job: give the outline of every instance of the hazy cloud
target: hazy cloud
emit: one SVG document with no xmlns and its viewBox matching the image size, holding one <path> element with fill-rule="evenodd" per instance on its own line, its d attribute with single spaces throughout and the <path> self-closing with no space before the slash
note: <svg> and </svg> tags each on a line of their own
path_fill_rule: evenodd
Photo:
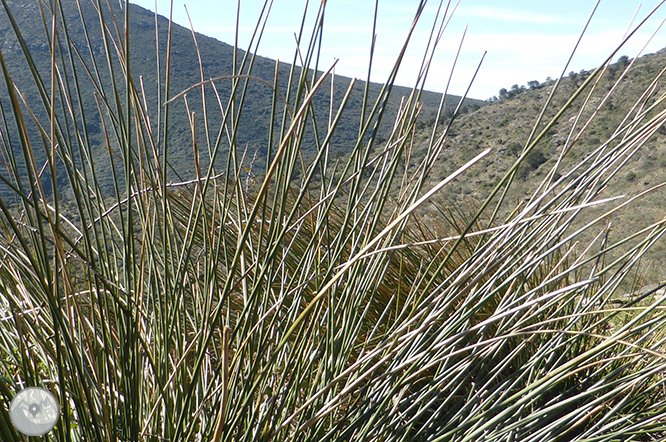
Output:
<svg viewBox="0 0 666 442">
<path fill-rule="evenodd" d="M 571 19 L 561 16 L 547 15 L 524 10 L 510 10 L 503 8 L 497 8 L 481 6 L 460 7 L 459 13 L 469 17 L 493 19 L 503 21 L 526 23 L 545 24 L 571 24 Z"/>
</svg>

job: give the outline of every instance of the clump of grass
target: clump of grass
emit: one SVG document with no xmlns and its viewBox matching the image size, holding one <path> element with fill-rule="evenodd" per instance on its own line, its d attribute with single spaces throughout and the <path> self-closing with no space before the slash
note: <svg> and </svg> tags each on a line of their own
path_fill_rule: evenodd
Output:
<svg viewBox="0 0 666 442">
<path fill-rule="evenodd" d="M 83 25 L 85 33 L 103 28 L 108 56 L 72 54 L 59 1 L 42 9 L 50 38 L 52 62 L 48 73 L 29 63 L 42 101 L 25 104 L 4 68 L 8 96 L 2 110 L 15 144 L 3 144 L 9 171 L 0 178 L 13 189 L 15 200 L 0 200 L 2 230 L 0 296 L 4 311 L 0 326 L 0 393 L 8 402 L 19 388 L 37 384 L 51 390 L 62 404 L 62 417 L 49 440 L 387 440 L 649 440 L 663 437 L 666 416 L 663 294 L 650 293 L 619 307 L 611 302 L 617 288 L 647 249 L 664 234 L 664 221 L 635 232 L 631 247 L 616 262 L 605 262 L 605 254 L 623 244 L 607 244 L 603 222 L 614 210 L 627 210 L 634 201 L 598 200 L 606 180 L 625 178 L 619 171 L 624 161 L 663 125 L 666 115 L 654 107 L 633 112 L 610 138 L 568 171 L 554 167 L 540 186 L 505 219 L 497 217 L 509 204 L 500 197 L 539 141 L 579 93 L 550 121 L 538 122 L 527 145 L 485 203 L 476 208 L 450 206 L 441 210 L 442 223 L 434 224 L 417 211 L 430 198 L 479 163 L 489 151 L 483 151 L 431 188 L 424 188 L 454 120 L 432 128 L 426 153 L 411 164 L 420 92 L 431 55 L 453 7 L 442 5 L 413 95 L 406 97 L 390 136 L 381 144 L 374 141 L 401 58 L 376 102 L 364 102 L 358 138 L 345 157 L 333 159 L 330 142 L 353 87 L 325 122 L 317 120 L 311 106 L 330 80 L 330 70 L 319 72 L 316 61 L 325 3 L 319 9 L 311 43 L 300 43 L 303 69 L 292 69 L 287 90 L 279 92 L 277 73 L 271 84 L 274 94 L 265 171 L 247 176 L 244 148 L 234 143 L 248 85 L 252 82 L 252 52 L 239 56 L 229 81 L 234 93 L 218 110 L 224 115 L 222 127 L 200 147 L 192 108 L 193 157 L 211 156 L 194 167 L 192 178 L 170 181 L 168 131 L 171 105 L 187 98 L 169 90 L 169 58 L 166 64 L 162 111 L 151 116 L 142 97 L 151 92 L 132 77 L 127 34 L 128 7 L 117 24 L 101 2 L 98 26 Z M 105 194 L 99 184 L 93 149 L 87 142 L 84 106 L 76 91 L 87 81 L 95 82 L 116 191 Z M 582 228 L 573 227 L 577 214 L 599 204 L 608 211 Z M 6 407 L 0 407 L 2 440 L 22 440 L 11 426 Z M 37 126 L 46 162 L 37 163 L 29 125 Z M 303 142 L 317 143 L 316 158 L 303 158 L 299 152 Z M 215 82 L 202 81 L 189 92 L 216 94 Z M 577 242 L 582 232 L 600 230 L 590 245 Z M 38 105 L 46 108 L 46 121 L 25 110 Z M 113 75 L 111 85 L 93 73 L 105 68 Z M 222 148 L 229 148 L 222 170 L 218 166 Z M 318 137 L 309 137 L 309 127 L 325 128 Z M 420 4 L 413 23 L 422 20 Z"/>
</svg>

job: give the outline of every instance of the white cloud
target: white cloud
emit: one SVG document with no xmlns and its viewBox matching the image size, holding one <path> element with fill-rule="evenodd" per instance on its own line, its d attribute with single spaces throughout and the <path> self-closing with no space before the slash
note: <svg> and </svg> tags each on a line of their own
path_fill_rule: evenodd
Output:
<svg viewBox="0 0 666 442">
<path fill-rule="evenodd" d="M 545 24 L 571 24 L 571 20 L 566 17 L 560 16 L 541 14 L 524 10 L 510 10 L 503 8 L 496 8 L 481 6 L 460 7 L 458 11 L 460 14 L 474 18 L 485 18 L 503 21 L 526 23 Z"/>
<path fill-rule="evenodd" d="M 578 38 L 575 34 L 554 36 L 515 33 L 511 34 L 485 34 L 469 35 L 464 44 L 462 53 L 452 79 L 450 93 L 461 94 L 466 90 L 484 51 L 489 51 L 470 92 L 471 97 L 484 99 L 497 94 L 501 87 L 509 88 L 514 84 L 524 85 L 531 80 L 543 81 L 548 77 L 556 78 L 562 73 Z M 618 29 L 586 35 L 565 72 L 595 69 L 609 56 L 621 41 L 624 31 Z M 452 36 L 442 42 L 426 85 L 427 89 L 443 91 L 446 86 L 459 41 L 458 37 Z M 414 48 L 407 55 L 397 82 L 402 85 L 412 86 L 421 64 L 422 54 Z M 385 81 L 396 57 L 390 53 L 390 48 L 384 48 L 375 60 L 373 81 Z M 651 35 L 646 32 L 637 34 L 616 55 L 637 56 Z M 344 76 L 353 70 L 355 62 L 367 64 L 367 57 L 350 58 L 342 56 L 338 72 Z M 660 49 L 659 42 L 653 42 L 644 53 L 654 52 Z"/>
</svg>

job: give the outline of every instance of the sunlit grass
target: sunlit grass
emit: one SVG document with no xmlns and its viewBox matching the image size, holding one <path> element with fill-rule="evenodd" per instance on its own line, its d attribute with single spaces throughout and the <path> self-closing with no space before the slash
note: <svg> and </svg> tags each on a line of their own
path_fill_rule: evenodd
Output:
<svg viewBox="0 0 666 442">
<path fill-rule="evenodd" d="M 381 120 L 401 58 L 376 102 L 365 102 L 357 143 L 341 158 L 329 146 L 349 96 L 322 122 L 311 112 L 314 98 L 330 87 L 330 70 L 292 69 L 288 88 L 279 92 L 277 77 L 261 79 L 275 90 L 265 170 L 253 170 L 245 146 L 236 146 L 234 134 L 243 120 L 246 87 L 252 80 L 252 54 L 239 52 L 235 75 L 195 85 L 189 93 L 217 94 L 216 82 L 230 82 L 234 93 L 217 108 L 196 109 L 188 102 L 188 112 L 223 113 L 223 125 L 205 132 L 220 134 L 203 140 L 192 116 L 193 158 L 211 157 L 194 164 L 193 175 L 175 182 L 169 171 L 168 125 L 171 106 L 188 98 L 169 88 L 169 58 L 164 73 L 163 106 L 158 116 L 148 113 L 143 96 L 152 92 L 128 74 L 127 8 L 116 28 L 106 5 L 99 2 L 100 22 L 83 27 L 88 34 L 104 29 L 110 56 L 69 56 L 63 16 L 44 5 L 44 20 L 53 38 L 51 71 L 30 70 L 43 94 L 31 107 L 43 106 L 49 118 L 32 117 L 4 69 L 9 96 L 3 98 L 4 127 L 15 143 L 3 142 L 8 171 L 1 178 L 14 189 L 15 199 L 0 201 L 2 231 L 0 276 L 0 392 L 7 402 L 23 387 L 35 385 L 50 389 L 62 404 L 62 418 L 46 439 L 62 441 L 378 440 L 433 441 L 656 440 L 666 435 L 666 416 L 663 291 L 618 306 L 617 289 L 649 247 L 664 234 L 664 221 L 636 232 L 631 246 L 613 263 L 604 255 L 623 244 L 606 244 L 604 219 L 618 207 L 615 199 L 597 199 L 606 179 L 613 179 L 625 159 L 662 126 L 666 113 L 656 108 L 631 114 L 614 136 L 556 179 L 551 175 L 516 209 L 501 197 L 523 161 L 556 120 L 538 122 L 528 145 L 486 202 L 476 207 L 441 206 L 437 223 L 418 211 L 435 193 L 476 168 L 489 152 L 483 151 L 431 188 L 425 188 L 455 120 L 431 129 L 427 151 L 417 163 L 412 155 L 422 77 L 394 123 Z M 96 110 L 103 118 L 116 192 L 102 191 L 78 93 L 84 81 L 97 84 Z M 312 41 L 301 40 L 297 57 L 306 68 L 315 68 L 322 21 L 317 19 Z M 6 407 L 0 407 L 1 440 L 22 440 L 11 424 Z M 607 211 L 582 228 L 574 224 L 577 213 L 602 206 Z M 454 7 L 445 3 L 432 26 L 436 37 Z M 392 124 L 393 132 L 383 143 L 375 142 L 379 123 Z M 316 158 L 301 156 L 302 143 L 316 143 Z M 107 69 L 114 81 L 107 85 L 94 72 Z M 429 44 L 424 57 L 424 76 L 435 47 Z M 590 245 L 577 240 L 588 230 L 596 234 Z M 318 138 L 308 135 L 313 126 L 324 128 Z M 42 149 L 47 163 L 36 162 L 36 149 Z M 32 134 L 39 125 L 41 144 Z"/>
</svg>

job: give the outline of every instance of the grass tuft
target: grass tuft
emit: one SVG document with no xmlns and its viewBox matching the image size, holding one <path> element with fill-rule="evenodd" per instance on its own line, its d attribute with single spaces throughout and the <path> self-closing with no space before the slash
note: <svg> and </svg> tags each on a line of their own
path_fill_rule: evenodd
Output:
<svg viewBox="0 0 666 442">
<path fill-rule="evenodd" d="M 428 185 L 458 115 L 428 129 L 427 147 L 414 156 L 422 89 L 436 46 L 454 8 L 445 3 L 434 23 L 416 89 L 404 99 L 395 122 L 383 118 L 411 33 L 376 101 L 365 93 L 357 140 L 340 156 L 331 144 L 354 87 L 333 107 L 331 66 L 322 71 L 317 64 L 326 2 L 318 6 L 314 30 L 301 29 L 295 61 L 284 89 L 278 63 L 271 78 L 254 74 L 254 54 L 270 4 L 266 4 L 249 52 L 237 52 L 232 75 L 206 80 L 200 60 L 201 81 L 185 92 L 170 90 L 171 50 L 159 64 L 159 112 L 149 111 L 151 88 L 132 75 L 128 4 L 120 12 L 104 2 L 94 2 L 98 17 L 64 17 L 61 1 L 39 4 L 50 47 L 49 69 L 39 67 L 14 21 L 14 28 L 39 96 L 27 97 L 16 87 L 0 53 L 7 95 L 2 97 L 2 151 L 7 169 L 0 176 L 14 197 L 0 200 L 0 392 L 6 403 L 24 386 L 42 386 L 52 391 L 62 405 L 62 419 L 46 439 L 62 441 L 187 441 L 276 440 L 441 441 L 657 440 L 666 436 L 665 354 L 666 324 L 664 287 L 624 296 L 618 292 L 644 254 L 664 235 L 666 218 L 610 243 L 606 219 L 617 210 L 629 210 L 639 198 L 601 197 L 607 181 L 627 179 L 620 169 L 665 123 L 666 111 L 655 105 L 634 108 L 614 133 L 576 161 L 555 165 L 518 206 L 505 197 L 523 168 L 540 168 L 548 162 L 534 159 L 538 144 L 602 71 L 593 72 L 566 103 L 547 102 L 524 147 L 481 205 L 444 203 L 433 216 L 421 210 L 441 191 L 484 165 L 491 150 L 482 150 L 432 185 Z M 272 97 L 263 170 L 255 166 L 256 155 L 236 141 L 253 81 L 270 88 Z M 191 131 L 193 164 L 191 177 L 173 174 L 169 130 Z M 99 181 L 99 148 L 90 142 L 88 118 L 101 120 L 113 186 L 111 191 Z M 89 40 L 100 32 L 106 51 L 82 54 L 68 34 L 75 21 Z M 23 440 L 12 427 L 6 407 L 0 407 L 1 440 Z M 169 124 L 176 109 L 187 111 L 189 127 L 175 129 Z M 196 92 L 216 99 L 217 109 L 205 97 L 200 111 L 187 96 Z M 84 84 L 95 85 L 94 107 L 80 95 Z M 224 100 L 215 85 L 230 81 L 232 94 Z M 602 212 L 581 226 L 576 219 L 594 209 Z M 390 123 L 393 132 L 380 143 L 379 126 Z M 302 155 L 305 143 L 315 143 L 317 155 Z M 323 96 L 330 115 L 322 120 L 318 111 Z M 424 19 L 422 2 L 415 11 L 414 26 Z M 214 112 L 220 112 L 222 125 L 212 128 Z M 3 0 L 4 11 L 12 18 L 12 6 Z M 565 143 L 562 156 L 574 148 Z"/>
</svg>

